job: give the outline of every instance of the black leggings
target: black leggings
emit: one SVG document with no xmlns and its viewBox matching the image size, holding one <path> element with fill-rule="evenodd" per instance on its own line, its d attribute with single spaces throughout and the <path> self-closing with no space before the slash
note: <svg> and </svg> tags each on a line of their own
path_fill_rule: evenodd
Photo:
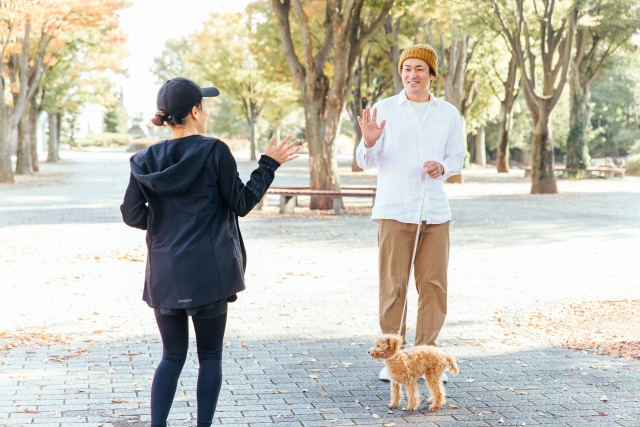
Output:
<svg viewBox="0 0 640 427">
<path fill-rule="evenodd" d="M 151 427 L 165 427 L 167 419 L 175 394 L 179 377 L 187 356 L 188 348 L 188 317 L 185 313 L 181 315 L 156 315 L 156 319 L 161 335 L 163 346 L 163 356 L 154 376 L 151 393 Z M 197 427 L 207 427 L 211 426 L 222 382 L 222 370 L 221 366 L 223 338 L 226 325 L 227 313 L 211 318 L 193 318 L 193 322 L 195 331 L 199 364 L 199 370 L 197 386 Z"/>
</svg>

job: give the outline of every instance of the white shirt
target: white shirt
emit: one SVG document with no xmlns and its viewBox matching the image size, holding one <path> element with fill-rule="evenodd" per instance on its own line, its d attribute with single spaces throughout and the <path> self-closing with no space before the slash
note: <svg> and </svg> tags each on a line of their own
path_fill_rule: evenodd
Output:
<svg viewBox="0 0 640 427">
<path fill-rule="evenodd" d="M 376 197 L 372 213 L 372 220 L 391 219 L 401 222 L 418 224 L 424 185 L 427 184 L 422 220 L 430 224 L 440 224 L 451 220 L 451 212 L 444 189 L 444 181 L 447 177 L 461 173 L 465 153 L 462 123 L 458 110 L 451 104 L 432 95 L 424 116 L 421 120 L 407 98 L 403 89 L 398 95 L 384 99 L 373 106 L 377 111 L 378 123 L 386 119 L 386 124 L 381 136 L 373 147 L 366 148 L 362 138 L 356 153 L 358 165 L 366 170 L 378 166 L 378 181 Z M 439 162 L 444 167 L 444 174 L 434 179 L 424 173 L 423 163 L 431 160 Z"/>
</svg>

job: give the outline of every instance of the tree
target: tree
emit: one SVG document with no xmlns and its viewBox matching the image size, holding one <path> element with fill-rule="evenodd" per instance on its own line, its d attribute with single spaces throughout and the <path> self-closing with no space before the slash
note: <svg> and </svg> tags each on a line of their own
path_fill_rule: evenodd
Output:
<svg viewBox="0 0 640 427">
<path fill-rule="evenodd" d="M 600 75 L 594 82 L 590 92 L 593 109 L 590 122 L 592 130 L 587 132 L 590 153 L 595 157 L 617 157 L 640 152 L 640 76 L 637 72 L 640 66 L 640 59 L 635 51 L 619 50 L 617 55 L 612 56 L 609 64 L 603 68 Z"/>
<path fill-rule="evenodd" d="M 123 102 L 123 96 L 121 92 L 116 95 L 116 101 L 106 112 L 103 119 L 105 132 L 120 133 L 126 132 L 127 117 Z"/>
<path fill-rule="evenodd" d="M 202 29 L 187 39 L 167 42 L 167 48 L 162 57 L 156 58 L 156 74 L 164 79 L 186 74 L 218 87 L 227 100 L 231 101 L 245 119 L 249 132 L 251 161 L 256 159 L 258 128 L 258 122 L 266 107 L 270 105 L 295 103 L 296 98 L 286 86 L 291 86 L 290 77 L 272 63 L 278 62 L 277 55 L 282 58 L 282 52 L 276 42 L 277 31 L 269 23 L 268 13 L 274 13 L 265 6 L 264 2 L 257 2 L 249 5 L 245 11 L 234 13 L 213 13 Z M 203 62 L 202 58 L 212 58 Z M 188 45 L 190 49 L 183 49 Z"/>
<path fill-rule="evenodd" d="M 516 60 L 507 47 L 497 43 L 489 43 L 487 55 L 485 55 L 489 62 L 488 66 L 483 66 L 488 86 L 493 94 L 500 104 L 500 115 L 498 133 L 496 164 L 497 173 L 509 173 L 509 138 L 513 123 L 513 109 L 518 97 L 520 90 L 518 78 L 518 68 Z M 494 79 L 497 79 L 502 89 L 498 89 L 494 83 Z M 494 51 L 498 48 L 498 54 Z M 504 72 L 506 67 L 506 77 Z"/>
<path fill-rule="evenodd" d="M 39 88 L 43 76 L 46 58 L 54 56 L 58 50 L 63 49 L 70 35 L 86 28 L 116 28 L 118 23 L 117 11 L 125 5 L 124 0 L 40 0 L 36 2 L 25 0 L 0 3 L 1 16 L 3 21 L 0 37 L 4 46 L 2 50 L 2 59 L 8 58 L 8 72 L 12 87 L 13 102 L 11 106 L 7 104 L 4 95 L 0 100 L 0 108 L 5 118 L 11 115 L 6 124 L 0 143 L 0 152 L 4 157 L 0 162 L 0 182 L 13 182 L 8 149 L 10 135 L 23 117 L 23 112 Z M 18 156 L 17 173 L 29 173 L 30 148 L 26 143 L 29 138 L 23 138 L 18 145 Z M 5 84 L 5 74 L 0 67 L 0 76 L 3 88 Z M 9 36 L 14 29 L 21 29 L 12 40 Z M 6 51 L 10 39 L 12 43 L 10 52 Z M 29 134 L 22 132 L 25 137 Z M 27 114 L 24 119 L 28 121 Z"/>
<path fill-rule="evenodd" d="M 339 0 L 306 3 L 301 0 L 271 0 L 276 14 L 285 57 L 301 93 L 310 153 L 310 187 L 315 190 L 339 190 L 340 186 L 336 170 L 334 143 L 340 128 L 340 118 L 346 99 L 357 58 L 373 35 L 383 24 L 393 6 L 394 0 L 382 1 L 368 20 L 364 17 L 365 0 L 354 0 L 346 2 Z M 333 207 L 333 200 L 329 198 L 312 198 L 310 209 L 329 209 Z M 301 36 L 301 46 L 296 50 L 291 23 L 293 18 Z"/>
<path fill-rule="evenodd" d="M 587 135 L 592 107 L 590 100 L 590 92 L 593 82 L 610 59 L 612 54 L 625 45 L 630 45 L 630 35 L 636 28 L 640 27 L 639 2 L 626 0 L 591 0 L 582 5 L 580 12 L 576 34 L 576 51 L 571 61 L 571 67 L 569 80 L 571 105 L 570 114 L 570 130 L 567 140 L 567 167 L 582 169 L 588 166 L 590 157 L 588 147 Z"/>
<path fill-rule="evenodd" d="M 550 123 L 551 114 L 559 99 L 566 82 L 574 39 L 577 16 L 576 0 L 530 0 L 513 0 L 515 10 L 505 5 L 506 0 L 491 0 L 492 7 L 499 24 L 501 32 L 507 39 L 520 71 L 522 88 L 526 102 L 534 122 L 532 137 L 533 154 L 532 159 L 531 194 L 548 193 L 557 193 L 557 188 L 554 170 L 554 146 Z M 529 20 L 535 20 L 538 24 L 538 30 L 529 26 Z M 533 45 L 539 46 L 540 52 L 534 54 Z M 538 77 L 537 68 L 541 66 L 542 74 Z"/>
</svg>

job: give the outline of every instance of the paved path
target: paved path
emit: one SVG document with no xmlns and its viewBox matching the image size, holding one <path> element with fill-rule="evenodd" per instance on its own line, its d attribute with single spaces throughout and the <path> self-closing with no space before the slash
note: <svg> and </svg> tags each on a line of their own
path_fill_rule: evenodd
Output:
<svg viewBox="0 0 640 427">
<path fill-rule="evenodd" d="M 214 424 L 252 427 L 275 424 L 286 426 L 388 425 L 451 426 L 640 426 L 640 394 L 638 362 L 551 348 L 513 321 L 514 315 L 548 304 L 605 299 L 639 298 L 640 179 L 559 181 L 561 196 L 527 196 L 529 184 L 517 173 L 502 178 L 489 171 L 468 171 L 467 184 L 447 187 L 453 211 L 449 315 L 438 344 L 460 359 L 461 374 L 447 384 L 448 406 L 435 414 L 428 413 L 424 403 L 417 412 L 387 411 L 388 386 L 376 380 L 380 365 L 365 353 L 377 333 L 376 226 L 363 216 L 309 218 L 248 216 L 241 221 L 249 255 L 246 292 L 231 306 L 224 359 L 224 383 Z M 0 353 L 0 425 L 75 425 L 116 426 L 148 424 L 150 380 L 162 353 L 151 310 L 140 300 L 143 278 L 144 233 L 122 225 L 118 208 L 128 177 L 127 155 L 120 152 L 66 153 L 66 163 L 44 166 L 40 177 L 20 179 L 16 186 L 0 186 L 0 343 L 23 339 L 28 344 Z M 197 361 L 194 347 L 185 366 L 170 419 L 171 426 L 194 426 Z M 277 184 L 305 184 L 306 163 L 302 158 L 278 172 Z M 353 174 L 341 169 L 344 183 L 375 183 L 374 174 Z M 409 325 L 414 322 L 416 294 L 411 290 Z M 240 163 L 241 175 L 246 178 L 253 165 Z"/>
</svg>

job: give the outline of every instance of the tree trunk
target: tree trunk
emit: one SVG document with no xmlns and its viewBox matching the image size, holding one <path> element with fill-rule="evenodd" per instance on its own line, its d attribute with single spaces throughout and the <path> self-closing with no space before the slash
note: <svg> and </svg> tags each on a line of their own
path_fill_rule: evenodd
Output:
<svg viewBox="0 0 640 427">
<path fill-rule="evenodd" d="M 584 169 L 588 167 L 590 158 L 588 149 L 586 132 L 589 124 L 591 109 L 589 105 L 589 87 L 583 88 L 576 84 L 574 79 L 570 79 L 570 130 L 567 140 L 567 154 L 566 167 L 571 168 Z M 575 176 L 575 173 L 570 174 Z"/>
<path fill-rule="evenodd" d="M 353 125 L 355 137 L 354 135 L 353 157 L 352 164 L 352 172 L 360 172 L 364 170 L 357 164 L 357 159 L 356 152 L 360 142 L 362 138 L 362 133 L 359 125 L 356 120 L 355 125 Z"/>
<path fill-rule="evenodd" d="M 256 154 L 256 148 L 257 128 L 256 130 L 257 125 L 256 121 L 252 117 L 249 124 L 250 130 L 250 160 L 254 161 L 255 160 L 257 159 Z M 277 144 L 281 141 L 276 141 Z"/>
<path fill-rule="evenodd" d="M 558 193 L 554 171 L 554 155 L 550 113 L 546 109 L 545 103 L 541 101 L 541 107 L 538 112 L 539 115 L 532 138 L 532 149 L 533 147 L 531 173 L 532 171 L 532 179 L 531 194 L 553 194 Z"/>
<path fill-rule="evenodd" d="M 354 133 L 354 140 L 352 164 L 351 167 L 353 172 L 363 171 L 363 169 L 358 166 L 356 152 L 362 136 L 361 130 L 357 118 L 362 112 L 363 108 L 362 101 L 362 92 L 361 88 L 362 80 L 362 59 L 360 55 L 356 63 L 356 67 L 354 71 L 352 84 L 353 90 L 352 94 L 353 98 L 351 106 L 351 117 Z"/>
<path fill-rule="evenodd" d="M 390 65 L 391 69 L 394 92 L 397 95 L 403 88 L 402 76 L 398 73 L 398 67 L 400 55 L 399 38 L 401 27 L 401 22 L 402 16 L 398 16 L 394 24 L 392 16 L 388 15 L 383 26 L 383 27 L 387 37 L 391 36 L 391 43 L 388 50 L 384 50 Z"/>
<path fill-rule="evenodd" d="M 57 136 L 58 138 L 57 127 L 57 115 L 51 112 L 48 117 L 48 151 L 47 162 L 55 163 L 58 161 L 57 148 L 58 143 Z"/>
<path fill-rule="evenodd" d="M 497 173 L 509 173 L 509 135 L 511 128 L 513 115 L 512 108 L 508 107 L 504 102 L 501 109 L 502 119 L 499 125 L 496 164 Z"/>
<path fill-rule="evenodd" d="M 59 150 L 61 138 L 62 115 L 61 113 L 60 113 L 56 113 L 56 144 L 55 148 L 57 160 L 61 160 L 60 156 L 59 155 Z"/>
<path fill-rule="evenodd" d="M 29 121 L 29 108 L 24 108 L 23 111 L 22 116 L 18 125 L 18 133 L 17 154 L 15 174 L 18 175 L 32 175 L 31 164 L 30 142 Z"/>
<path fill-rule="evenodd" d="M 14 183 L 14 178 L 11 160 L 10 149 L 9 127 L 8 106 L 6 105 L 5 94 L 5 81 L 2 76 L 3 70 L 2 64 L 0 60 L 0 183 Z"/>
<path fill-rule="evenodd" d="M 477 133 L 475 137 L 475 157 L 474 162 L 482 166 L 486 166 L 486 156 L 485 133 L 485 126 L 481 126 L 477 128 Z"/>
<path fill-rule="evenodd" d="M 324 120 L 320 119 L 319 113 L 321 101 L 305 102 L 306 130 L 309 147 L 310 185 L 311 190 L 340 190 L 339 178 L 336 172 L 337 168 L 337 163 L 335 155 L 334 143 L 339 123 L 339 114 L 329 108 L 325 109 L 328 117 Z M 309 209 L 319 209 L 324 210 L 333 209 L 333 199 L 312 197 Z"/>
<path fill-rule="evenodd" d="M 30 145 L 31 164 L 34 172 L 39 172 L 38 150 L 37 141 L 37 121 L 39 113 L 39 110 L 35 102 L 31 101 L 29 108 L 29 123 Z"/>
</svg>

